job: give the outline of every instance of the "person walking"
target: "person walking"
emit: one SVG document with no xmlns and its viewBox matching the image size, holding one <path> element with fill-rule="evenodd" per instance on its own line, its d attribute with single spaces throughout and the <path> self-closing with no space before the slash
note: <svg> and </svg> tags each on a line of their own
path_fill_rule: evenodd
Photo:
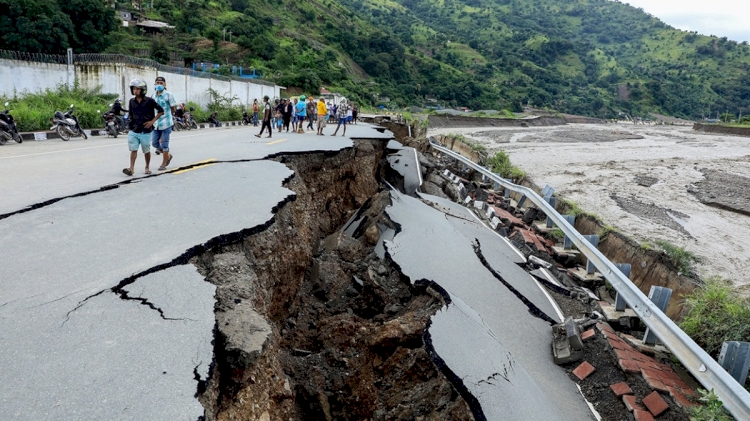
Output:
<svg viewBox="0 0 750 421">
<path fill-rule="evenodd" d="M 129 100 L 130 117 L 128 120 L 129 129 L 128 136 L 128 145 L 130 152 L 130 166 L 121 170 L 125 174 L 131 177 L 134 173 L 134 168 L 139 146 L 140 146 L 145 158 L 145 174 L 152 174 L 149 168 L 150 162 L 150 147 L 151 133 L 158 118 L 164 114 L 164 109 L 153 99 L 146 96 L 147 90 L 147 85 L 143 80 L 135 79 L 130 82 L 130 90 L 133 97 Z"/>
<path fill-rule="evenodd" d="M 289 132 L 290 124 L 294 110 L 292 103 L 289 99 L 284 99 L 283 115 L 284 127 L 286 130 L 286 132 Z"/>
<path fill-rule="evenodd" d="M 259 111 L 259 107 L 258 100 L 254 98 L 253 107 L 253 124 L 256 128 L 258 125 Z"/>
<path fill-rule="evenodd" d="M 317 109 L 314 98 L 310 97 L 308 100 L 306 107 L 308 122 L 307 128 L 311 130 L 314 129 L 314 125 L 316 117 Z"/>
<path fill-rule="evenodd" d="M 264 99 L 263 108 L 263 117 L 261 129 L 260 133 L 255 135 L 259 139 L 267 127 L 268 129 L 268 134 L 267 138 L 272 138 L 272 128 L 271 124 L 272 116 L 272 112 L 273 110 L 271 105 L 269 102 L 269 97 L 264 95 L 263 101 Z"/>
<path fill-rule="evenodd" d="M 326 125 L 326 120 L 328 111 L 323 97 L 321 97 L 317 105 L 317 134 L 323 137 L 323 129 Z"/>
<path fill-rule="evenodd" d="M 307 113 L 307 107 L 305 102 L 306 98 L 303 94 L 299 97 L 299 101 L 296 106 L 296 111 L 298 119 L 298 133 L 304 133 L 304 123 L 306 119 Z"/>
<path fill-rule="evenodd" d="M 356 103 L 352 103 L 352 107 L 353 123 L 356 124 L 357 124 L 358 117 L 359 111 L 358 107 Z"/>
<path fill-rule="evenodd" d="M 338 123 L 337 127 L 335 131 L 331 136 L 336 136 L 337 133 L 342 124 L 344 127 L 342 136 L 345 136 L 346 130 L 347 121 L 347 117 L 349 112 L 349 108 L 347 104 L 346 100 L 341 100 L 340 104 L 337 109 L 338 119 Z"/>
<path fill-rule="evenodd" d="M 174 124 L 173 116 L 177 104 L 172 94 L 166 90 L 166 81 L 164 77 L 158 76 L 155 81 L 155 86 L 156 94 L 154 98 L 164 111 L 163 115 L 159 117 L 155 125 L 152 134 L 152 145 L 157 155 L 162 154 L 162 163 L 158 170 L 165 171 L 172 160 L 173 156 L 170 151 L 169 144 L 172 128 Z"/>
</svg>

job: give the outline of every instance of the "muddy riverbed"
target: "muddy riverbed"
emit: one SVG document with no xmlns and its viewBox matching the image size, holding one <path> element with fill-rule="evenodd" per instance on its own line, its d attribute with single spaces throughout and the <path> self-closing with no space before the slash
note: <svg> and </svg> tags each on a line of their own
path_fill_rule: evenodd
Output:
<svg viewBox="0 0 750 421">
<path fill-rule="evenodd" d="M 654 244 L 654 240 L 664 240 L 690 251 L 701 259 L 696 268 L 700 277 L 720 276 L 731 280 L 744 295 L 750 295 L 750 246 L 747 241 L 750 236 L 750 218 L 746 210 L 750 201 L 750 142 L 747 138 L 694 132 L 691 127 L 667 126 L 636 126 L 628 124 L 586 125 L 529 128 L 458 128 L 429 130 L 430 135 L 456 133 L 483 144 L 491 151 L 504 150 L 510 155 L 512 163 L 527 172 L 534 183 L 542 187 L 546 184 L 553 186 L 559 195 L 576 203 L 583 209 L 601 217 L 603 221 L 640 243 Z"/>
</svg>

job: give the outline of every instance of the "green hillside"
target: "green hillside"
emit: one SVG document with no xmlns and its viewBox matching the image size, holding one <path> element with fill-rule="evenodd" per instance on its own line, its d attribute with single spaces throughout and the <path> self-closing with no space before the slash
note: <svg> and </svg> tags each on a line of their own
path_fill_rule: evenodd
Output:
<svg viewBox="0 0 750 421">
<path fill-rule="evenodd" d="M 62 43 L 48 43 L 50 39 L 63 39 L 78 51 L 112 52 L 147 55 L 166 63 L 188 60 L 226 64 L 218 71 L 228 73 L 232 65 L 250 68 L 295 91 L 316 92 L 321 86 L 340 91 L 361 102 L 392 107 L 423 104 L 433 98 L 452 106 L 467 106 L 473 109 L 519 109 L 525 104 L 579 114 L 613 118 L 621 112 L 642 116 L 651 111 L 694 119 L 708 113 L 750 111 L 750 80 L 747 69 L 750 58 L 750 47 L 722 38 L 702 36 L 674 29 L 638 9 L 610 0 L 283 0 L 272 2 L 253 0 L 157 0 L 141 3 L 147 17 L 176 25 L 176 29 L 163 36 L 145 35 L 135 28 L 120 28 L 112 10 L 97 0 L 48 1 L 36 0 L 0 0 L 0 25 L 17 29 L 0 33 L 0 49 L 52 52 L 64 51 Z M 61 25 L 51 25 L 50 14 L 72 16 Z M 132 2 L 117 3 L 118 9 L 135 9 Z M 88 10 L 87 14 L 73 12 L 78 8 Z"/>
</svg>

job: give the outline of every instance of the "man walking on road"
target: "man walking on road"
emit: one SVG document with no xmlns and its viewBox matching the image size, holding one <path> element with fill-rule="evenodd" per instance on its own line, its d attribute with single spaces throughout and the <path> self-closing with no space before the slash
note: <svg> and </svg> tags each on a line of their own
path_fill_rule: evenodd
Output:
<svg viewBox="0 0 750 421">
<path fill-rule="evenodd" d="M 346 100 L 342 100 L 339 105 L 337 109 L 338 119 L 338 123 L 337 127 L 335 131 L 331 136 L 336 136 L 337 133 L 342 124 L 344 127 L 342 136 L 345 136 L 347 123 L 347 117 L 350 110 L 347 104 Z"/>
<path fill-rule="evenodd" d="M 296 111 L 298 119 L 298 133 L 304 133 L 304 123 L 306 119 L 307 115 L 307 109 L 305 101 L 306 97 L 304 95 L 300 95 L 299 101 L 296 105 Z"/>
<path fill-rule="evenodd" d="M 307 128 L 311 130 L 314 129 L 314 124 L 316 119 L 317 107 L 314 98 L 310 97 L 308 100 L 306 107 L 306 111 L 308 119 L 308 123 Z"/>
<path fill-rule="evenodd" d="M 129 100 L 130 117 L 128 121 L 130 131 L 128 134 L 128 144 L 130 152 L 130 167 L 123 169 L 123 173 L 129 176 L 134 175 L 134 167 L 137 156 L 139 145 L 144 155 L 146 163 L 145 170 L 145 174 L 152 174 L 149 168 L 150 162 L 150 141 L 154 123 L 164 114 L 164 110 L 156 101 L 151 98 L 146 96 L 147 88 L 147 84 L 143 81 L 139 79 L 134 79 L 130 84 L 131 94 L 135 96 Z"/>
<path fill-rule="evenodd" d="M 267 138 L 272 138 L 272 129 L 271 124 L 272 112 L 273 110 L 271 105 L 269 102 L 269 97 L 264 95 L 263 101 L 264 99 L 263 108 L 263 117 L 261 129 L 260 133 L 255 135 L 259 139 L 267 127 L 268 129 L 268 134 Z"/>
<path fill-rule="evenodd" d="M 173 157 L 169 149 L 169 143 L 172 127 L 174 123 L 173 115 L 175 111 L 176 102 L 172 94 L 166 90 L 166 82 L 164 77 L 160 76 L 156 78 L 155 85 L 156 95 L 154 98 L 159 105 L 163 108 L 165 114 L 159 117 L 154 127 L 152 135 L 152 145 L 155 149 L 157 155 L 163 153 L 162 163 L 158 170 L 163 172 L 171 162 Z"/>
</svg>

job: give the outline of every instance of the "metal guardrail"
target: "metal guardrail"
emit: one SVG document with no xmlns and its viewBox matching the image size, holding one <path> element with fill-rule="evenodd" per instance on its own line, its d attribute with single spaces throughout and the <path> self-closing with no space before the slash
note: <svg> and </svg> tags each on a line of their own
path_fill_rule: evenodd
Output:
<svg viewBox="0 0 750 421">
<path fill-rule="evenodd" d="M 506 189 L 523 195 L 545 213 L 565 234 L 588 259 L 624 299 L 644 323 L 706 389 L 713 389 L 724 405 L 737 420 L 750 420 L 750 393 L 741 385 L 715 360 L 696 343 L 670 319 L 611 262 L 598 250 L 591 246 L 589 242 L 548 203 L 531 189 L 511 183 L 468 159 L 442 146 L 431 137 L 429 141 L 431 147 L 463 163 L 486 176 Z"/>
</svg>

